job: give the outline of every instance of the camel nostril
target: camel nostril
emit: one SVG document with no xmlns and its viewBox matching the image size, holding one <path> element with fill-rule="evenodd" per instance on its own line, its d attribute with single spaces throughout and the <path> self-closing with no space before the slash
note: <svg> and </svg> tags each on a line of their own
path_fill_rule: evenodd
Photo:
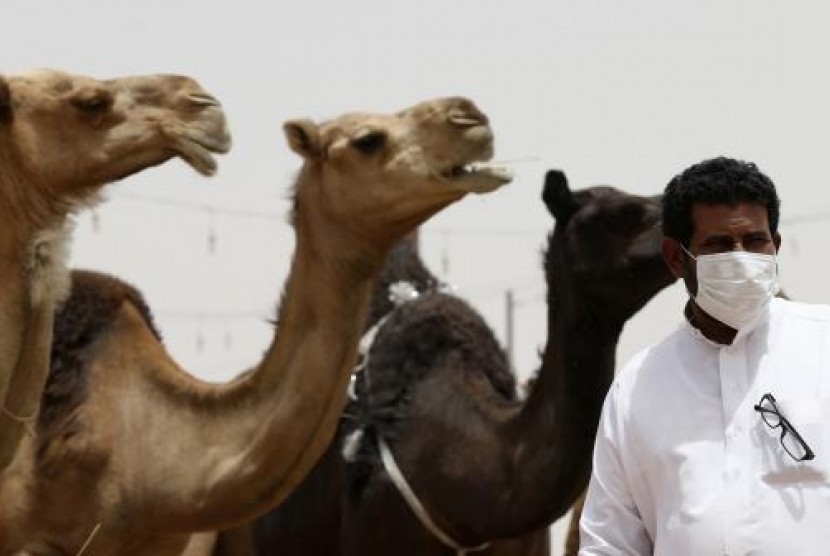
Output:
<svg viewBox="0 0 830 556">
<path fill-rule="evenodd" d="M 453 124 L 464 127 L 472 127 L 487 124 L 486 119 L 481 114 L 458 109 L 452 109 L 448 115 L 448 120 Z"/>
<path fill-rule="evenodd" d="M 469 119 L 477 120 L 477 125 L 489 125 L 489 118 L 482 112 L 474 102 L 464 97 L 454 97 L 449 99 L 449 111 L 451 118 L 453 114 L 460 114 Z"/>
<path fill-rule="evenodd" d="M 193 93 L 189 94 L 186 98 L 194 104 L 200 106 L 221 106 L 218 100 L 212 96 L 206 93 L 198 92 L 200 93 Z"/>
</svg>

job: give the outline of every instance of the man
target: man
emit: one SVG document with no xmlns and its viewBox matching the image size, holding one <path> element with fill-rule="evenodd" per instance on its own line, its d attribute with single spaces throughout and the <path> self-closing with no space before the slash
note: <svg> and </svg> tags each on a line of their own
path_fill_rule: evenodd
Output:
<svg viewBox="0 0 830 556">
<path fill-rule="evenodd" d="M 690 297 L 681 326 L 661 342 L 641 352 L 619 373 L 606 399 L 595 445 L 593 472 L 581 521 L 581 555 L 729 555 L 780 556 L 830 554 L 830 307 L 799 304 L 774 297 L 778 289 L 779 201 L 773 183 L 752 164 L 719 157 L 693 166 L 669 182 L 663 199 L 663 256 L 671 271 L 684 281 Z"/>
</svg>

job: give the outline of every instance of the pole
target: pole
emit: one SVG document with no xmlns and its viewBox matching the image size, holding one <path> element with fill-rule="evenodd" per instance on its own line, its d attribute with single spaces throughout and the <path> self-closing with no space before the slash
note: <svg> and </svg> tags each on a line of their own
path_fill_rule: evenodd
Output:
<svg viewBox="0 0 830 556">
<path fill-rule="evenodd" d="M 513 291 L 508 289 L 506 292 L 506 302 L 505 306 L 506 312 L 506 349 L 508 364 L 511 369 L 514 369 L 514 311 L 515 303 Z"/>
</svg>

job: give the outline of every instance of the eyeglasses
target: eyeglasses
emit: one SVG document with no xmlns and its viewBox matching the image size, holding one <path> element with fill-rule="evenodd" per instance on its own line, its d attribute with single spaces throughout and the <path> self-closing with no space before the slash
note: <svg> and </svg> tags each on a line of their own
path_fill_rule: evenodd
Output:
<svg viewBox="0 0 830 556">
<path fill-rule="evenodd" d="M 770 428 L 774 429 L 778 427 L 782 429 L 779 439 L 785 451 L 796 461 L 814 460 L 815 455 L 800 435 L 793 426 L 781 413 L 772 394 L 766 393 L 762 397 L 759 403 L 754 405 L 754 409 L 760 413 L 764 421 Z"/>
</svg>

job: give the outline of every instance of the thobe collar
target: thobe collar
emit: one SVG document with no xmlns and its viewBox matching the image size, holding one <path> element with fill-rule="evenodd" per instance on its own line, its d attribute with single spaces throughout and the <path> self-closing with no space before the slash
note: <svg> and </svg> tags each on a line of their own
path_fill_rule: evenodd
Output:
<svg viewBox="0 0 830 556">
<path fill-rule="evenodd" d="M 684 310 L 684 326 L 690 334 L 700 341 L 716 349 L 738 345 L 741 342 L 756 330 L 769 321 L 772 302 L 752 321 L 738 330 L 733 340 L 730 344 L 722 344 L 706 337 L 701 330 L 694 325 L 691 319 L 691 309 L 690 304 L 694 302 L 691 299 Z"/>
</svg>

